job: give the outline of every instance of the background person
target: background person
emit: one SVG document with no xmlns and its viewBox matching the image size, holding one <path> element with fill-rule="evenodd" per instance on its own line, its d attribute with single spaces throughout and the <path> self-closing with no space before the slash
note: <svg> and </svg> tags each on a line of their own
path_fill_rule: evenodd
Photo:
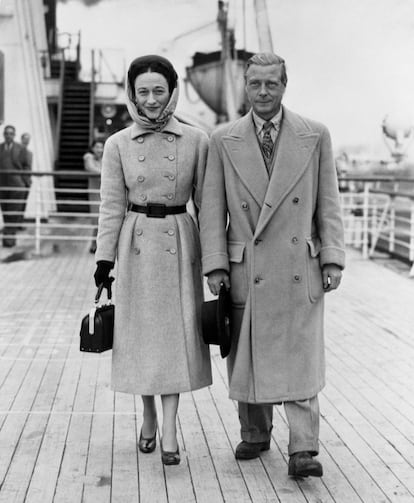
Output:
<svg viewBox="0 0 414 503">
<path fill-rule="evenodd" d="M 252 108 L 247 115 L 216 130 L 211 138 L 203 192 L 200 219 L 203 269 L 213 294 L 217 294 L 222 283 L 229 287 L 233 305 L 233 323 L 232 346 L 228 361 L 230 397 L 238 401 L 242 440 L 235 453 L 237 459 L 252 459 L 270 447 L 273 405 L 283 402 L 289 425 L 289 476 L 322 476 L 322 465 L 312 457 L 318 454 L 319 420 L 318 393 L 325 383 L 323 324 L 324 294 L 338 287 L 344 262 L 343 226 L 341 221 L 337 180 L 328 130 L 322 124 L 303 118 L 280 105 L 288 82 L 284 60 L 275 54 L 256 54 L 248 60 L 245 75 L 246 93 Z"/>
<path fill-rule="evenodd" d="M 11 247 L 15 246 L 16 242 L 15 234 L 21 227 L 23 220 L 25 208 L 25 203 L 31 183 L 31 178 L 29 173 L 31 169 L 31 161 L 27 151 L 22 145 L 14 141 L 16 133 L 15 127 L 11 125 L 6 125 L 3 130 L 4 142 L 0 144 L 0 203 L 3 214 L 4 225 L 3 234 L 3 247 Z M 4 172 L 7 170 L 13 170 L 21 172 L 14 174 Z"/>
<path fill-rule="evenodd" d="M 104 146 L 104 141 L 95 139 L 92 143 L 88 152 L 83 155 L 84 168 L 87 172 L 101 175 L 102 162 L 102 158 Z M 88 197 L 90 204 L 90 213 L 96 213 L 99 211 L 100 195 L 100 176 L 88 177 L 88 191 L 89 189 Z M 97 227 L 93 231 L 93 238 L 89 251 L 94 254 L 96 250 L 96 241 Z M 93 218 L 92 223 L 97 226 L 98 223 L 98 218 Z"/>
<path fill-rule="evenodd" d="M 200 314 L 203 297 L 199 235 L 196 223 L 186 209 L 186 204 L 192 195 L 196 208 L 200 205 L 200 194 L 204 174 L 208 143 L 207 135 L 198 129 L 179 123 L 173 115 L 178 97 L 177 74 L 168 60 L 155 54 L 136 58 L 130 65 L 127 81 L 127 108 L 135 124 L 107 138 L 104 151 L 101 184 L 101 202 L 96 254 L 97 266 L 95 277 L 96 284 L 107 284 L 110 272 L 117 257 L 115 330 L 112 357 L 112 388 L 117 391 L 142 395 L 144 408 L 139 450 L 147 453 L 155 450 L 157 423 L 157 416 L 154 395 L 161 395 L 163 414 L 161 453 L 163 464 L 179 464 L 180 457 L 176 434 L 176 417 L 180 393 L 211 385 L 211 366 L 208 346 L 202 340 Z"/>
</svg>

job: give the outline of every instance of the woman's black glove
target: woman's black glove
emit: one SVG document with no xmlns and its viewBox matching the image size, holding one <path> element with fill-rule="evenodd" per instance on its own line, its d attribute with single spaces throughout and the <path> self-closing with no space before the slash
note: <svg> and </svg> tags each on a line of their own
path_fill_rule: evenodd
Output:
<svg viewBox="0 0 414 503">
<path fill-rule="evenodd" d="M 96 286 L 99 287 L 99 285 L 103 283 L 104 287 L 108 289 L 114 279 L 109 277 L 110 270 L 114 267 L 114 262 L 103 260 L 97 261 L 97 267 L 94 276 Z"/>
</svg>

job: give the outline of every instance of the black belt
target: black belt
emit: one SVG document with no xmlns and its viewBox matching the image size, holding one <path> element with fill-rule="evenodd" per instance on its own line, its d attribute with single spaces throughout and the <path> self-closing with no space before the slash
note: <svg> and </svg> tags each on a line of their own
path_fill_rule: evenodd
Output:
<svg viewBox="0 0 414 503">
<path fill-rule="evenodd" d="M 186 213 L 186 205 L 176 206 L 168 206 L 164 204 L 155 203 L 151 203 L 144 206 L 132 204 L 129 205 L 129 210 L 134 212 L 143 213 L 147 215 L 147 217 L 154 218 L 165 218 L 166 215 L 175 214 Z"/>
</svg>

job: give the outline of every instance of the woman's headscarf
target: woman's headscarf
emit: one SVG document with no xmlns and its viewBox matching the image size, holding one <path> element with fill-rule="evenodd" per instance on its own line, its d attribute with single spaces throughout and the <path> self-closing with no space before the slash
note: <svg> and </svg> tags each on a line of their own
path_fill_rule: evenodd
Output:
<svg viewBox="0 0 414 503">
<path fill-rule="evenodd" d="M 137 124 L 146 129 L 157 130 L 161 130 L 167 123 L 175 111 L 178 99 L 178 77 L 176 72 L 169 60 L 161 56 L 155 55 L 148 55 L 134 59 L 130 65 L 127 75 L 126 91 L 127 97 L 127 108 L 131 117 Z M 167 79 L 170 96 L 169 101 L 159 117 L 155 120 L 151 120 L 144 115 L 138 108 L 135 102 L 135 93 L 134 84 L 137 76 L 149 70 L 161 74 Z"/>
</svg>

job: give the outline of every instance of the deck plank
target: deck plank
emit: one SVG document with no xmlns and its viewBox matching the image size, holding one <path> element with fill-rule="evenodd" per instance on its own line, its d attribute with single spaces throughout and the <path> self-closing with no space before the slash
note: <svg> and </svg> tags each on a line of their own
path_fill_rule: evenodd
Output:
<svg viewBox="0 0 414 503">
<path fill-rule="evenodd" d="M 412 301 L 414 297 L 414 281 L 371 261 L 364 261 L 357 252 L 350 250 L 342 288 L 326 297 L 326 330 L 327 384 L 321 395 L 321 451 L 319 457 L 324 467 L 324 478 L 295 481 L 287 476 L 287 452 L 288 430 L 283 407 L 275 407 L 271 448 L 258 459 L 246 462 L 234 460 L 234 451 L 240 439 L 236 404 L 228 398 L 226 367 L 216 348 L 212 350 L 214 386 L 180 396 L 178 424 L 182 463 L 177 467 L 163 467 L 160 458 L 159 436 L 156 449 L 151 455 L 138 452 L 137 443 L 142 420 L 141 398 L 112 392 L 110 388 L 110 352 L 99 355 L 82 354 L 78 351 L 80 318 L 88 311 L 94 295 L 92 280 L 94 258 L 82 249 L 41 258 L 0 264 L 0 272 L 7 293 L 0 300 L 0 502 L 44 503 L 119 502 L 160 503 L 281 502 L 286 503 L 315 502 L 414 502 L 414 383 L 414 349 Z M 161 403 L 157 397 L 160 425 L 162 421 Z"/>
</svg>

